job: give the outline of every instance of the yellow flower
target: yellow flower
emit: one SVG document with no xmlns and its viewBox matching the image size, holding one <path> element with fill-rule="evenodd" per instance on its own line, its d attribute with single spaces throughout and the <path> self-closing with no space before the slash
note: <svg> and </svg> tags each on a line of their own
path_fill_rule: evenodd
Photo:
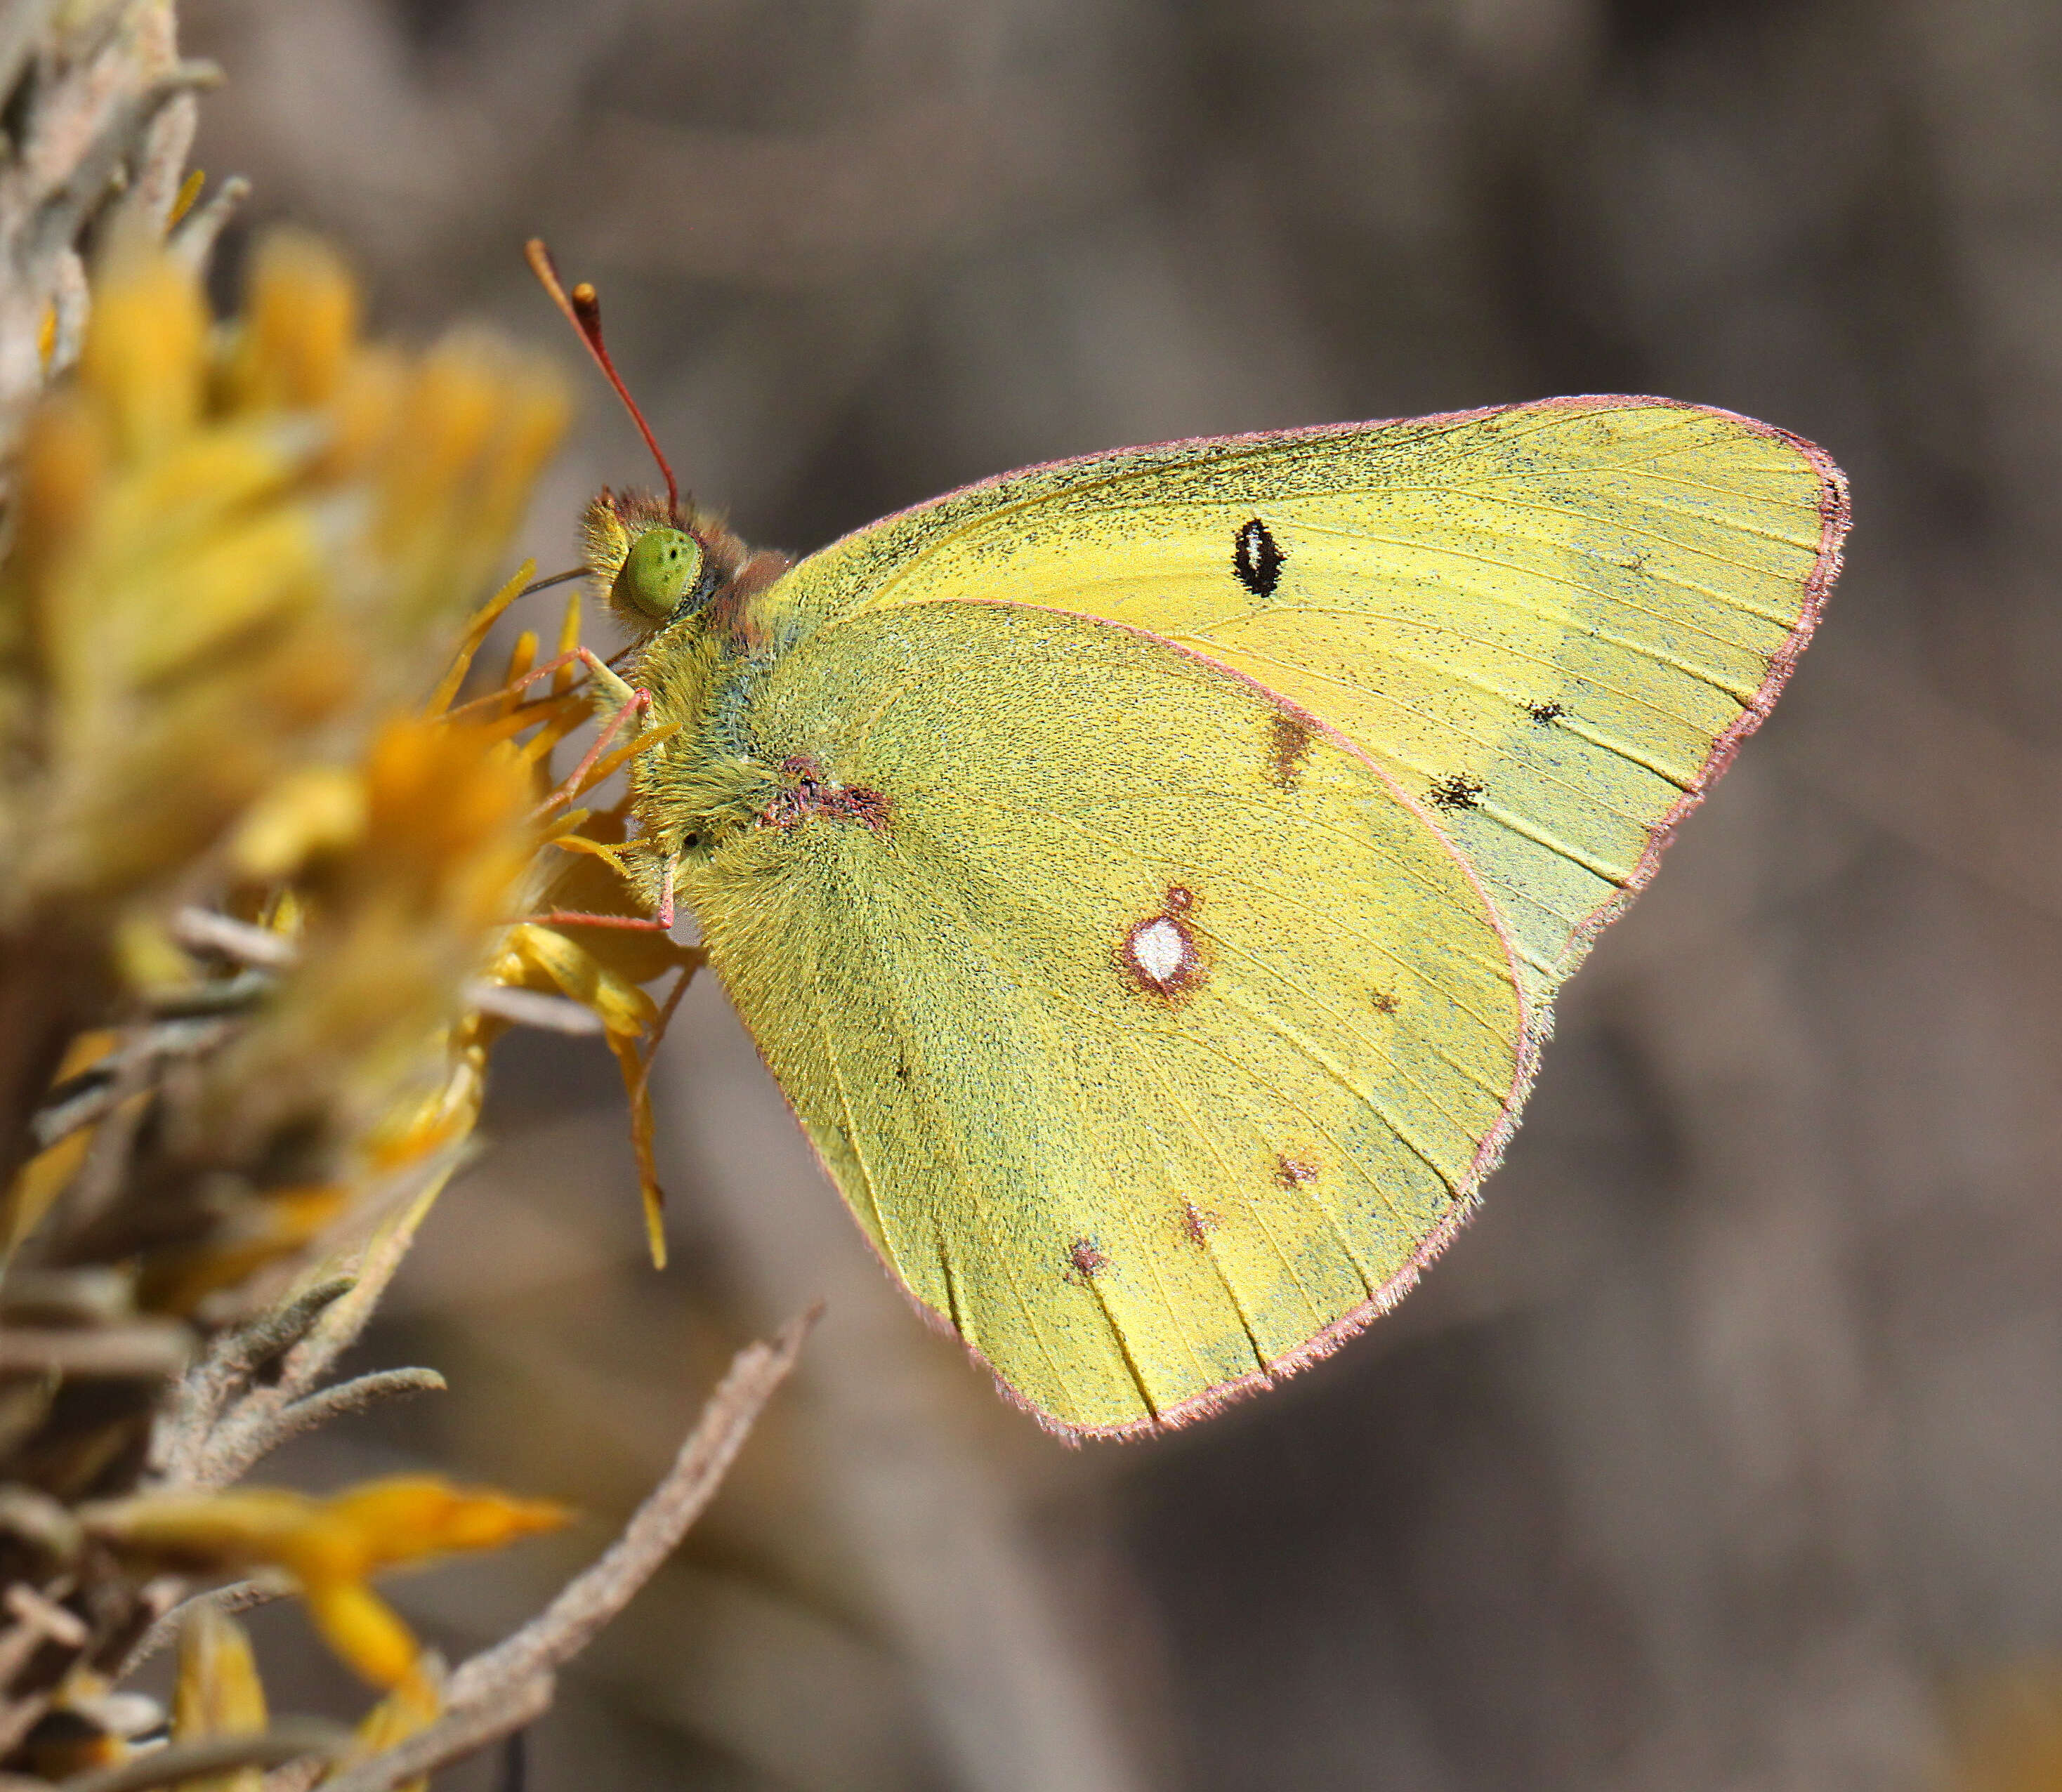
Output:
<svg viewBox="0 0 2062 1792">
<path fill-rule="evenodd" d="M 387 1687 L 400 1686 L 418 1659 L 418 1646 L 403 1621 L 366 1583 L 373 1573 L 459 1551 L 488 1549 L 567 1523 L 569 1512 L 554 1502 L 517 1499 L 490 1489 L 459 1488 L 439 1477 L 414 1476 L 367 1483 L 325 1499 L 285 1489 L 239 1488 L 219 1493 L 159 1493 L 82 1508 L 79 1515 L 90 1532 L 129 1558 L 191 1572 L 235 1574 L 270 1566 L 292 1575 L 315 1623 L 336 1653 L 367 1679 Z"/>
<path fill-rule="evenodd" d="M 23 431 L 14 539 L 0 579 L 0 973 L 14 993 L 0 1060 L 0 1104 L 34 1098 L 4 1085 L 50 1078 L 74 1035 L 100 1020 L 120 979 L 154 1003 L 207 1002 L 229 968 L 173 946 L 169 910 L 210 891 L 271 931 L 288 957 L 157 1110 L 131 1181 L 152 1189 L 154 1212 L 140 1231 L 118 1212 L 102 1249 L 138 1262 L 142 1305 L 177 1312 L 307 1241 L 395 1164 L 397 1116 L 419 1154 L 463 1134 L 477 1106 L 479 1068 L 463 996 L 532 884 L 538 768 L 495 728 L 412 716 L 563 426 L 564 395 L 552 370 L 470 336 L 407 357 L 359 339 L 356 292 L 332 255 L 304 238 L 282 237 L 257 254 L 241 320 L 212 327 L 195 276 L 170 259 L 133 251 L 98 284 L 77 378 L 41 403 Z M 91 1134 L 77 1132 L 10 1181 L 16 1242 L 82 1169 Z"/>
<path fill-rule="evenodd" d="M 564 423 L 557 375 L 478 336 L 407 355 L 362 339 L 356 291 L 327 250 L 286 236 L 259 249 L 240 316 L 216 326 L 191 271 L 130 244 L 97 280 L 77 367 L 28 414 L 7 476 L 8 536 L 0 572 L 0 1250 L 26 1263 L 98 1266 L 117 1291 L 110 1313 L 188 1317 L 198 1333 L 247 1317 L 298 1257 L 304 1277 L 332 1225 L 355 1220 L 366 1275 L 316 1323 L 362 1317 L 451 1169 L 479 1110 L 487 1049 L 512 1018 L 597 1027 L 622 1068 L 655 1255 L 661 1249 L 647 1077 L 652 1051 L 700 954 L 652 932 L 586 925 L 560 911 L 633 919 L 625 807 L 591 812 L 593 790 L 658 734 L 624 739 L 561 786 L 553 755 L 591 716 L 576 598 L 548 666 L 532 633 L 516 640 L 503 688 L 451 708 L 493 623 L 528 583 L 528 567 L 467 620 Z M 441 1703 L 439 1670 L 371 1583 L 374 1574 L 452 1551 L 490 1548 L 566 1521 L 558 1505 L 410 1477 L 319 1497 L 280 1489 L 166 1490 L 82 1507 L 94 1602 L 149 1572 L 287 1574 L 335 1652 L 389 1694 L 360 1734 L 369 1750 L 430 1722 Z M 38 1488 L 69 1501 L 133 1480 L 153 1417 L 145 1401 L 55 1401 L 53 1377 L 22 1455 Z M 243 1630 L 209 1608 L 183 1634 L 174 1728 L 186 1741 L 262 1730 L 266 1699 Z M 211 1792 L 248 1792 L 260 1775 L 242 1769 L 210 1782 Z M 664 1000 L 644 987 L 673 972 Z"/>
<path fill-rule="evenodd" d="M 434 1651 L 423 1651 L 403 1677 L 358 1726 L 351 1748 L 343 1758 L 343 1764 L 375 1756 L 428 1726 L 443 1712 L 444 1673 L 443 1662 Z M 430 1782 L 426 1778 L 404 1782 L 395 1792 L 424 1792 Z"/>
<path fill-rule="evenodd" d="M 2062 1662 L 2046 1659 L 1994 1670 L 1961 1690 L 1950 1707 L 1951 1761 L 1943 1782 L 1950 1792 L 2052 1792 L 2062 1785 Z"/>
<path fill-rule="evenodd" d="M 180 1742 L 262 1733 L 268 1725 L 267 1704 L 247 1634 L 236 1621 L 211 1603 L 202 1602 L 194 1609 L 182 1624 L 171 1722 L 173 1738 Z M 263 1773 L 251 1768 L 187 1783 L 188 1792 L 261 1792 Z"/>
<path fill-rule="evenodd" d="M 556 786 L 552 754 L 591 713 L 578 673 L 580 603 L 568 605 L 554 670 L 536 678 L 536 637 L 518 639 L 503 691 L 449 708 L 491 624 L 523 587 L 526 568 L 459 630 L 463 607 L 485 576 L 563 419 L 556 377 L 472 337 L 409 358 L 360 340 L 355 291 L 327 250 L 289 236 L 260 251 L 240 319 L 213 329 L 193 276 L 168 259 L 134 257 L 100 283 L 77 380 L 39 407 L 24 439 L 18 533 L 0 574 L 0 748 L 30 773 L 0 788 L 0 960 L 46 965 L 49 1008 L 16 1029 L 24 1063 L 54 1071 L 69 1041 L 104 1016 L 114 986 L 160 1007 L 232 1000 L 219 1031 L 170 1083 L 149 1083 L 111 1113 L 126 1125 L 149 1109 L 128 1181 L 150 1193 L 148 1213 L 114 1205 L 88 1253 L 134 1263 L 140 1309 L 187 1314 L 277 1259 L 299 1254 L 369 1197 L 408 1193 L 443 1173 L 479 1114 L 487 1049 L 520 1004 L 493 1000 L 498 988 L 587 1007 L 623 1070 L 653 1254 L 664 1259 L 647 1071 L 673 1001 L 701 955 L 652 932 L 535 920 L 556 910 L 634 915 L 622 870 L 625 816 L 573 806 L 650 732 L 603 757 L 575 791 Z M 58 1142 L 12 1180 L 10 1238 L 27 1246 L 91 1157 L 90 1126 Z M 177 931 L 172 904 L 212 895 L 222 920 L 257 928 L 255 958 Z M 664 1004 L 643 987 L 669 971 L 677 980 Z M 460 637 L 441 682 L 434 673 L 453 632 Z"/>
<path fill-rule="evenodd" d="M 170 259 L 136 259 L 101 284 L 75 384 L 41 406 L 24 437 L 19 537 L 0 579 L 0 647 L 11 672 L 0 720 L 40 775 L 10 782 L 0 818 L 0 916 L 149 889 L 211 845 L 275 781 L 335 748 L 323 730 L 405 697 L 431 629 L 451 619 L 486 575 L 563 423 L 564 401 L 555 375 L 475 338 L 455 340 L 411 363 L 357 342 L 352 286 L 326 250 L 286 237 L 259 255 L 242 325 L 211 333 L 195 278 Z"/>
<path fill-rule="evenodd" d="M 325 1114 L 331 1129 L 356 1137 L 371 1130 L 403 1096 L 439 1089 L 448 1075 L 443 1053 L 427 1045 L 460 1009 L 462 985 L 482 968 L 500 926 L 515 914 L 536 841 L 532 778 L 511 749 L 473 724 L 398 718 L 379 730 L 360 765 L 328 784 L 302 780 L 299 813 L 261 817 L 275 864 L 295 828 L 305 856 L 293 883 L 304 921 L 294 943 L 299 957 L 247 1032 L 212 1061 L 203 1111 L 212 1137 L 256 1144 L 282 1127 Z"/>
</svg>

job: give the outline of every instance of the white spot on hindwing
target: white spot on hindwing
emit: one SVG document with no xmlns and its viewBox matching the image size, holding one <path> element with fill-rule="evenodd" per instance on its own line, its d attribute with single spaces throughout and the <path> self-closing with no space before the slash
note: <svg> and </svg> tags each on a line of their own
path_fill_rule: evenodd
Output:
<svg viewBox="0 0 2062 1792">
<path fill-rule="evenodd" d="M 1174 921 L 1162 916 L 1141 925 L 1133 932 L 1130 948 L 1137 968 L 1147 979 L 1164 987 L 1172 984 L 1189 956 L 1189 944 Z"/>
<path fill-rule="evenodd" d="M 1172 996 L 1183 992 L 1204 980 L 1204 967 L 1193 934 L 1183 918 L 1195 900 L 1189 891 L 1177 885 L 1166 891 L 1162 910 L 1134 924 L 1125 936 L 1120 955 L 1122 968 L 1137 985 L 1150 994 Z"/>
</svg>

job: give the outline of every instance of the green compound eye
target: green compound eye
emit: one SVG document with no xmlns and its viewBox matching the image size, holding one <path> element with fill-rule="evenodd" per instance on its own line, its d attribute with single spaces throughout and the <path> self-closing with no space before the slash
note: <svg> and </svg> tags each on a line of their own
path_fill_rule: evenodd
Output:
<svg viewBox="0 0 2062 1792">
<path fill-rule="evenodd" d="M 613 583 L 612 595 L 616 603 L 632 611 L 660 620 L 672 617 L 700 580 L 705 556 L 700 543 L 692 535 L 676 529 L 664 527 L 648 530 L 636 538 Z"/>
</svg>

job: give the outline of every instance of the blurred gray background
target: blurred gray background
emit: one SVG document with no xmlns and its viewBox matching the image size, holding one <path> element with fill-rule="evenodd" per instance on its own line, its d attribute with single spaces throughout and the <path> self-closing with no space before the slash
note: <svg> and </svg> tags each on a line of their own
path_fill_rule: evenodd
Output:
<svg viewBox="0 0 2062 1792">
<path fill-rule="evenodd" d="M 573 517 L 595 484 L 650 480 L 638 447 L 520 263 L 532 232 L 601 289 L 617 355 L 690 483 L 754 541 L 804 549 L 896 507 L 1009 466 L 1131 441 L 1468 407 L 1570 391 L 1651 391 L 1751 412 L 1825 443 L 1853 476 L 1856 525 L 1847 579 L 1782 708 L 1569 992 L 1526 1127 L 1480 1217 L 1396 1317 L 1283 1389 L 1161 1443 L 1066 1452 L 1012 1411 L 887 1288 L 712 985 L 690 998 L 661 1076 L 676 1267 L 644 1266 L 619 1092 L 599 1049 L 528 1036 L 502 1062 L 489 1159 L 448 1199 L 369 1353 L 444 1368 L 453 1393 L 303 1451 L 287 1468 L 313 1481 L 427 1460 L 578 1501 L 592 1519 L 572 1538 L 402 1585 L 407 1609 L 456 1649 L 510 1624 L 608 1535 L 666 1459 L 727 1351 L 823 1293 L 832 1304 L 805 1368 L 684 1553 L 579 1670 L 532 1741 L 531 1788 L 1510 1792 L 1924 1788 L 1948 1782 L 1960 1700 L 2000 1682 L 2062 1685 L 2062 1215 L 2055 1185 L 2062 1113 L 2062 10 L 2048 0 L 189 0 L 186 41 L 230 72 L 205 109 L 199 162 L 257 182 L 250 224 L 296 218 L 346 243 L 393 329 L 479 314 L 564 357 L 588 399 L 528 539 L 548 568 L 572 563 Z M 345 1699 L 309 1650 L 306 1698 Z"/>
</svg>

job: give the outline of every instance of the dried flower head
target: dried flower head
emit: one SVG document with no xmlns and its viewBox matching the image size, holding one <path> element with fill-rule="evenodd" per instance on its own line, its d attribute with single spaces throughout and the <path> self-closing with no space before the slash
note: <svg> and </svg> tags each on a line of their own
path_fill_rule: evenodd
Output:
<svg viewBox="0 0 2062 1792">
<path fill-rule="evenodd" d="M 606 872 L 621 821 L 569 808 L 580 788 L 553 792 L 551 752 L 586 715 L 573 679 L 527 680 L 536 644 L 520 642 L 507 692 L 455 715 L 447 706 L 491 621 L 522 579 L 461 627 L 563 420 L 556 375 L 481 339 L 458 339 L 412 357 L 360 340 L 355 291 L 333 255 L 304 239 L 281 238 L 256 255 L 243 315 L 215 327 L 191 270 L 132 245 L 100 283 L 75 375 L 37 406 L 22 431 L 14 534 L 0 576 L 0 1074 L 9 1242 L 0 1324 L 27 1312 L 112 1329 L 53 1351 L 53 1374 L 0 1379 L 15 1447 L 0 1473 L 64 1501 L 122 1492 L 154 1460 L 168 1485 L 100 1509 L 101 1539 L 131 1563 L 183 1541 L 210 1571 L 241 1560 L 288 1568 L 331 1641 L 374 1679 L 395 1685 L 417 1658 L 412 1639 L 363 1583 L 371 1568 L 440 1548 L 483 1546 L 544 1521 L 545 1509 L 414 1481 L 335 1498 L 206 1491 L 302 1421 L 287 1411 L 363 1321 L 378 1281 L 308 1315 L 266 1386 L 251 1346 L 215 1351 L 150 1445 L 154 1393 L 210 1329 L 269 1299 L 257 1272 L 303 1261 L 340 1222 L 391 1212 L 368 1261 L 395 1261 L 477 1116 L 486 1052 L 514 1003 L 594 1018 L 636 1076 L 660 1010 L 632 979 L 693 961 L 668 943 L 580 944 L 526 920 L 568 872 Z"/>
<path fill-rule="evenodd" d="M 548 1697 L 551 1667 L 628 1597 L 700 1507 L 800 1342 L 745 1353 L 634 1533 L 491 1669 L 471 1662 L 449 1679 L 368 1583 L 374 1573 L 452 1550 L 490 1548 L 564 1521 L 560 1507 L 419 1476 L 315 1495 L 230 1485 L 279 1442 L 375 1400 L 442 1386 L 429 1370 L 392 1369 L 326 1386 L 454 1168 L 479 1113 L 489 1048 L 518 1021 L 600 1033 L 624 1069 L 655 1255 L 661 1252 L 647 1080 L 652 1049 L 701 954 L 652 932 L 573 923 L 636 912 L 626 807 L 592 808 L 596 789 L 668 731 L 603 736 L 562 783 L 552 758 L 592 714 L 576 596 L 544 665 L 534 634 L 519 635 L 499 687 L 453 708 L 474 659 L 531 570 L 479 600 L 564 418 L 556 373 L 477 335 L 411 353 L 363 339 L 355 288 L 327 249 L 289 235 L 259 248 L 239 314 L 215 322 L 196 271 L 234 182 L 161 243 L 199 191 L 176 177 L 192 119 L 163 0 L 119 0 L 57 14 L 114 60 L 117 102 L 139 80 L 154 94 L 99 227 L 97 278 L 73 241 L 27 271 L 4 226 L 21 144 L 38 142 L 46 75 L 98 62 L 38 51 L 20 137 L 0 140 L 0 425 L 6 530 L 0 549 L 0 1776 L 58 1780 L 126 1762 L 158 1714 L 118 1686 L 188 1582 L 254 1572 L 295 1589 L 332 1647 L 387 1694 L 356 1734 L 272 1720 L 248 1638 L 206 1599 L 186 1606 L 166 1779 L 255 1792 L 264 1769 L 312 1753 L 390 1789 L 522 1721 Z"/>
<path fill-rule="evenodd" d="M 134 252 L 99 291 L 76 383 L 42 405 L 24 435 L 17 538 L 0 576 L 0 1112 L 33 1107 L 82 1022 L 103 1013 L 126 980 L 160 1003 L 222 980 L 165 946 L 164 920 L 177 901 L 243 883 L 252 916 L 282 934 L 315 928 L 297 973 L 272 993 L 263 1028 L 279 1059 L 263 1090 L 227 1093 L 219 1075 L 164 1130 L 168 1154 L 205 1174 L 278 1151 L 292 1130 L 316 1180 L 339 1136 L 359 1133 L 407 1048 L 471 972 L 526 860 L 524 777 L 495 742 L 391 721 L 500 548 L 564 417 L 560 384 L 546 370 L 479 339 L 455 340 L 411 359 L 359 341 L 353 287 L 327 251 L 286 237 L 259 254 L 242 322 L 211 329 L 195 276 L 170 258 Z M 307 896 L 284 906 L 262 892 L 305 869 Z M 386 951 L 390 975 L 356 977 Z"/>
</svg>

